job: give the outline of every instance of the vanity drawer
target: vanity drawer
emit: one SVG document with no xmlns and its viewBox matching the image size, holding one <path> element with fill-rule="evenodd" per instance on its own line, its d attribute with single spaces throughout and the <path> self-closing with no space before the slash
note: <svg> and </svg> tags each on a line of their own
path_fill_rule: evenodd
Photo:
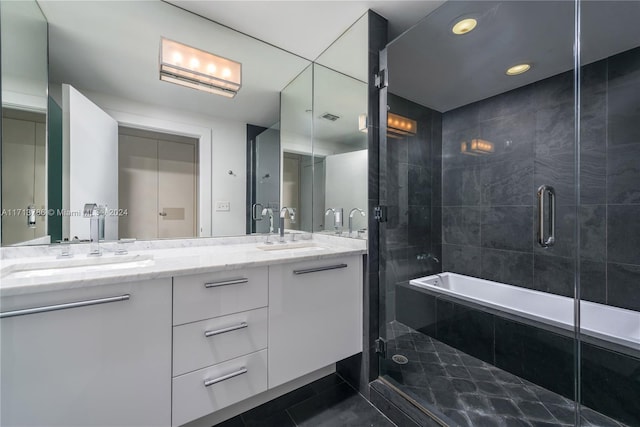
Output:
<svg viewBox="0 0 640 427">
<path fill-rule="evenodd" d="M 250 310 L 267 306 L 268 302 L 268 271 L 267 267 L 217 272 L 205 274 L 179 277 L 173 279 L 174 288 L 173 305 L 173 325 L 178 325 Z"/>
<path fill-rule="evenodd" d="M 250 397 L 267 389 L 267 351 L 263 350 L 258 352 L 174 378 L 173 383 L 172 418 L 172 426 L 178 426 Z M 212 384 L 205 387 L 205 382 L 215 382 Z"/>
<path fill-rule="evenodd" d="M 219 363 L 267 348 L 267 324 L 268 314 L 267 307 L 249 311 L 206 320 L 174 327 L 173 336 L 173 375 L 176 376 L 208 366 Z"/>
</svg>

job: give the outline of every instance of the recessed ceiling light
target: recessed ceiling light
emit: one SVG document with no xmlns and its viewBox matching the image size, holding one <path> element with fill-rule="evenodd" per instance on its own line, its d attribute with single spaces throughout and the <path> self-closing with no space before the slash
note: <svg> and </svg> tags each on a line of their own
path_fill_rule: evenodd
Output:
<svg viewBox="0 0 640 427">
<path fill-rule="evenodd" d="M 477 20 L 473 18 L 467 18 L 459 21 L 452 27 L 452 31 L 454 34 L 461 35 L 465 34 L 473 30 L 477 25 Z"/>
<path fill-rule="evenodd" d="M 530 64 L 522 63 L 524 64 L 518 64 L 513 66 L 508 69 L 507 68 L 506 74 L 512 76 L 521 74 L 527 71 L 531 68 Z"/>
</svg>

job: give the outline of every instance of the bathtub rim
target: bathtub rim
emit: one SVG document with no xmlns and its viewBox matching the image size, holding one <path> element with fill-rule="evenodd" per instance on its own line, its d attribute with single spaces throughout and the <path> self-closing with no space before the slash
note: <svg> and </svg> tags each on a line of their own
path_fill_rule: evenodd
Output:
<svg viewBox="0 0 640 427">
<path fill-rule="evenodd" d="M 512 287 L 538 294 L 548 294 L 548 293 L 471 276 L 448 272 L 444 272 L 413 279 L 400 285 L 434 296 L 459 303 L 524 324 L 537 327 L 542 327 L 548 331 L 575 338 L 575 330 L 574 326 L 555 320 L 492 303 L 454 292 L 448 289 L 419 282 L 428 279 L 442 278 L 443 275 L 450 275 Z M 626 340 L 611 336 L 595 331 L 581 329 L 580 340 L 602 348 L 622 353 L 635 358 L 640 358 L 640 342 Z M 620 310 L 631 311 L 626 309 L 582 300 L 581 303 L 595 304 Z M 572 300 L 574 298 L 554 294 L 549 294 L 556 297 Z"/>
</svg>

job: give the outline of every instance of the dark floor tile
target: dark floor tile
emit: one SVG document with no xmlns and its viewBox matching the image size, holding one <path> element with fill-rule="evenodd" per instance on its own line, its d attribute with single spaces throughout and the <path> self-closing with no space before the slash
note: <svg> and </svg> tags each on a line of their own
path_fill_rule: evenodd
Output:
<svg viewBox="0 0 640 427">
<path fill-rule="evenodd" d="M 460 410 L 450 409 L 443 411 L 444 415 L 454 422 L 456 427 L 473 427 L 470 420 L 466 417 L 466 411 Z"/>
<path fill-rule="evenodd" d="M 460 402 L 462 407 L 469 411 L 474 412 L 485 412 L 492 408 L 490 401 L 487 397 L 478 394 L 468 393 L 459 395 Z"/>
<path fill-rule="evenodd" d="M 456 392 L 461 393 L 474 393 L 478 390 L 476 384 L 472 381 L 464 379 L 456 378 L 452 378 L 451 382 Z"/>
<path fill-rule="evenodd" d="M 583 423 L 588 425 L 602 427 L 618 427 L 620 424 L 610 418 L 603 415 L 593 410 L 583 406 L 581 409 L 581 419 Z"/>
<path fill-rule="evenodd" d="M 394 423 L 399 427 L 419 427 L 419 424 L 413 420 L 396 406 L 374 389 L 372 389 L 370 394 L 371 396 L 371 401 L 374 406 L 384 414 Z"/>
<path fill-rule="evenodd" d="M 217 423 L 215 427 L 245 427 L 245 425 L 240 415 L 237 416 L 232 418 L 228 420 L 218 424 Z"/>
<path fill-rule="evenodd" d="M 550 413 L 561 423 L 570 424 L 574 422 L 576 416 L 574 406 L 555 405 L 551 404 L 545 404 L 545 406 Z"/>
<path fill-rule="evenodd" d="M 258 422 L 271 416 L 279 413 L 296 404 L 316 395 L 316 393 L 311 385 L 309 384 L 259 406 L 246 412 L 242 415 L 243 419 L 246 424 Z"/>
<path fill-rule="evenodd" d="M 317 380 L 310 384 L 311 388 L 318 394 L 332 386 L 339 384 L 345 381 L 340 376 L 335 374 L 331 374 L 324 377 L 318 380 Z"/>
<path fill-rule="evenodd" d="M 272 414 L 266 417 L 257 419 L 255 418 L 245 419 L 245 427 L 295 427 L 296 425 L 291 418 L 285 410 Z"/>
<path fill-rule="evenodd" d="M 530 427 L 533 425 L 532 424 L 525 420 L 520 418 L 510 417 L 506 417 L 502 419 L 507 427 Z"/>
<path fill-rule="evenodd" d="M 450 365 L 445 367 L 446 373 L 453 378 L 465 379 L 469 379 L 470 378 L 470 374 L 466 367 L 462 366 L 452 365 Z"/>
<path fill-rule="evenodd" d="M 471 422 L 472 426 L 477 427 L 502 427 L 501 418 L 490 415 L 486 415 L 482 413 L 472 412 L 468 412 L 467 415 Z"/>
<path fill-rule="evenodd" d="M 488 396 L 501 396 L 510 397 L 510 396 L 504 387 L 498 384 L 493 382 L 483 381 L 477 381 L 476 385 L 478 388 L 478 392 Z"/>
<path fill-rule="evenodd" d="M 542 403 L 538 402 L 524 401 L 520 401 L 517 405 L 519 410 L 526 416 L 530 418 L 535 420 L 548 421 L 556 421 L 552 415 L 546 407 Z"/>
<path fill-rule="evenodd" d="M 393 426 L 393 424 L 352 388 L 346 382 L 331 387 L 318 395 L 288 409 L 288 412 L 297 425 L 302 427 L 307 426 L 319 427 L 349 426 L 357 427 L 372 426 Z"/>
<path fill-rule="evenodd" d="M 508 399 L 502 398 L 493 397 L 489 399 L 492 406 L 495 414 L 502 416 L 510 416 L 516 418 L 521 417 L 522 415 L 513 401 Z"/>
</svg>

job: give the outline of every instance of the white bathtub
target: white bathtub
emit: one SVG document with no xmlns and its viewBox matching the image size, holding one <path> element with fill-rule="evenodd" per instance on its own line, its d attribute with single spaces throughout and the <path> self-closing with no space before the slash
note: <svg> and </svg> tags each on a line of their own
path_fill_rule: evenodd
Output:
<svg viewBox="0 0 640 427">
<path fill-rule="evenodd" d="M 410 285 L 437 293 L 451 296 L 525 318 L 557 327 L 565 330 L 574 331 L 574 299 L 566 297 L 448 272 L 411 280 Z M 611 342 L 640 352 L 640 312 L 585 301 L 581 301 L 581 332 L 586 335 Z"/>
</svg>

